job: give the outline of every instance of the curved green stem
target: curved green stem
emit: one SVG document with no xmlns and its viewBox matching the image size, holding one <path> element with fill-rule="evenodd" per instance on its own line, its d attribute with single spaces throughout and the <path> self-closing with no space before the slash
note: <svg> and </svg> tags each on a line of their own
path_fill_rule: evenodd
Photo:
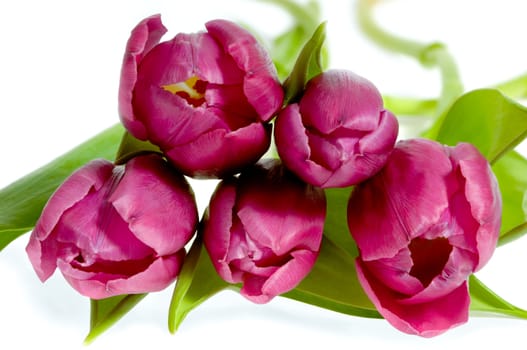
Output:
<svg viewBox="0 0 527 350">
<path fill-rule="evenodd" d="M 388 50 L 401 53 L 419 59 L 424 48 L 428 47 L 428 45 L 412 40 L 399 37 L 386 31 L 380 27 L 373 17 L 373 7 L 381 1 L 375 0 L 358 0 L 358 21 L 362 31 L 378 44 Z"/>
<path fill-rule="evenodd" d="M 525 73 L 513 79 L 497 84 L 493 87 L 497 89 L 504 94 L 512 98 L 527 98 L 527 73 Z"/>
<path fill-rule="evenodd" d="M 525 222 L 513 228 L 507 232 L 501 235 L 498 242 L 498 246 L 501 246 L 511 242 L 521 237 L 527 233 L 527 222 Z"/>
<path fill-rule="evenodd" d="M 445 45 L 436 42 L 428 43 L 424 43 L 399 37 L 388 32 L 381 28 L 374 19 L 373 13 L 374 7 L 381 1 L 375 0 L 358 0 L 358 21 L 364 33 L 371 39 L 381 46 L 388 50 L 404 54 L 417 59 L 423 66 L 430 67 L 438 67 L 441 73 L 442 85 L 441 94 L 439 98 L 435 113 L 436 116 L 441 116 L 456 98 L 460 96 L 463 92 L 463 88 L 458 70 L 455 61 L 447 49 Z"/>
<path fill-rule="evenodd" d="M 438 105 L 438 101 L 434 99 L 424 99 L 409 97 L 383 95 L 384 103 L 387 109 L 398 115 L 413 116 L 421 117 L 433 115 Z M 505 95 L 513 99 L 520 99 L 527 98 L 527 72 L 512 79 L 489 86 L 489 88 L 499 90 Z"/>
</svg>

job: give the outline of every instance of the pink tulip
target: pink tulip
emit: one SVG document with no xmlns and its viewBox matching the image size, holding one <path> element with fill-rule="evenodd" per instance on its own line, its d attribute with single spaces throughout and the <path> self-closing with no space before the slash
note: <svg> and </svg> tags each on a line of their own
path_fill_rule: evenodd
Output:
<svg viewBox="0 0 527 350">
<path fill-rule="evenodd" d="M 26 250 L 37 275 L 44 283 L 58 267 L 68 282 L 82 295 L 97 299 L 123 294 L 143 293 L 162 290 L 175 280 L 180 270 L 185 254 L 184 246 L 194 234 L 198 219 L 194 195 L 184 177 L 176 172 L 159 156 L 149 155 L 133 158 L 124 166 L 116 166 L 105 160 L 95 160 L 73 173 L 55 192 L 46 205 L 32 233 Z"/>
<path fill-rule="evenodd" d="M 357 186 L 351 196 L 348 208 L 348 225 L 361 253 L 356 263 L 360 281 L 364 289 L 378 310 L 388 322 L 401 331 L 426 337 L 434 336 L 467 321 L 470 301 L 467 285 L 467 278 L 486 264 L 495 249 L 501 222 L 501 198 L 497 183 L 488 163 L 475 147 L 469 144 L 461 143 L 454 147 L 447 147 L 432 141 L 418 139 L 399 142 L 382 170 L 372 178 Z"/>
<path fill-rule="evenodd" d="M 310 271 L 318 255 L 321 243 L 326 207 L 324 192 L 302 182 L 282 167 L 278 161 L 271 161 L 242 172 L 239 178 L 229 178 L 222 181 L 216 189 L 204 218 L 203 234 L 204 242 L 215 268 L 220 276 L 229 283 L 243 283 L 241 294 L 255 303 L 266 303 L 274 297 L 295 288 Z"/>
<path fill-rule="evenodd" d="M 336 187 L 344 187 L 356 184 L 373 175 L 383 166 L 395 143 L 398 131 L 398 123 L 392 113 L 384 109 L 381 95 L 371 82 L 349 71 L 339 70 L 329 70 L 313 78 L 308 84 L 299 102 L 287 106 L 276 119 L 275 136 L 277 150 L 285 165 L 306 182 L 323 188 Z"/>
<path fill-rule="evenodd" d="M 198 177 L 216 177 L 235 173 L 258 160 L 270 146 L 271 126 L 267 123 L 280 108 L 283 100 L 283 92 L 270 57 L 250 33 L 233 23 L 225 20 L 216 20 L 206 23 L 207 32 L 188 34 L 180 33 L 171 40 L 158 43 L 166 31 L 159 16 L 153 16 L 141 21 L 132 32 L 124 56 L 119 93 L 119 110 L 122 122 L 131 134 L 140 140 L 147 140 L 159 146 L 170 160 L 187 175 Z"/>
</svg>

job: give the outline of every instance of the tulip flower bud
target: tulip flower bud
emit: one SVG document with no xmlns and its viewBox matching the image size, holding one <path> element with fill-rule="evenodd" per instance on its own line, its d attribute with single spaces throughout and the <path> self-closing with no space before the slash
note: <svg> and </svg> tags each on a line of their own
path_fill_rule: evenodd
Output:
<svg viewBox="0 0 527 350">
<path fill-rule="evenodd" d="M 216 20 L 206 23 L 207 32 L 188 34 L 180 33 L 171 40 L 159 43 L 166 30 L 158 16 L 152 16 L 144 20 L 133 30 L 124 55 L 119 92 L 119 109 L 121 120 L 129 132 L 138 139 L 147 140 L 160 147 L 172 163 L 185 174 L 196 177 L 219 177 L 237 172 L 246 166 L 254 163 L 264 154 L 270 145 L 271 127 L 267 122 L 280 109 L 283 99 L 283 92 L 277 77 L 275 68 L 269 55 L 250 33 L 233 23 L 225 20 Z"/>
<path fill-rule="evenodd" d="M 279 161 L 274 160 L 267 163 L 261 163 L 241 173 L 239 178 L 227 178 L 220 183 L 212 197 L 204 219 L 203 233 L 204 243 L 214 266 L 220 276 L 229 283 L 243 283 L 241 294 L 255 303 L 266 303 L 275 296 L 291 290 L 309 273 L 318 255 L 322 238 L 326 207 L 325 195 L 323 191 L 302 182 L 282 167 Z"/>
<path fill-rule="evenodd" d="M 357 186 L 350 197 L 348 209 L 348 222 L 351 233 L 361 253 L 356 262 L 359 279 L 366 292 L 380 313 L 394 326 L 404 332 L 429 337 L 434 336 L 467 321 L 470 301 L 467 284 L 467 279 L 473 272 L 477 271 L 490 259 L 498 239 L 501 220 L 501 199 L 497 182 L 487 161 L 473 145 L 461 143 L 454 147 L 443 146 L 433 141 L 417 139 L 399 142 L 382 170 L 372 178 Z"/>
<path fill-rule="evenodd" d="M 183 176 L 176 172 L 158 155 L 147 155 L 134 158 L 124 165 L 117 166 L 105 160 L 92 161 L 72 174 L 53 194 L 46 205 L 31 235 L 26 251 L 37 274 L 44 283 L 58 267 L 68 282 L 82 295 L 97 299 L 123 294 L 145 293 L 164 289 L 177 277 L 185 255 L 185 245 L 195 233 L 198 217 L 194 196 L 191 189 Z"/>
<path fill-rule="evenodd" d="M 339 70 L 330 70 L 320 74 L 309 81 L 303 95 L 298 103 L 291 104 L 282 111 L 276 119 L 275 138 L 278 153 L 286 166 L 303 180 L 311 184 L 325 188 L 334 187 L 344 187 L 356 184 L 373 175 L 383 166 L 395 143 L 398 131 L 398 123 L 393 114 L 383 108 L 383 102 L 380 94 L 371 82 L 349 71 Z"/>
</svg>

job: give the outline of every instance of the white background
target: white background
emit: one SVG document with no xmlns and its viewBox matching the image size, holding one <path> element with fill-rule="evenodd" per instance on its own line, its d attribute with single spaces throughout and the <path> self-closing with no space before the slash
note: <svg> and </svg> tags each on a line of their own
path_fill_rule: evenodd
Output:
<svg viewBox="0 0 527 350">
<path fill-rule="evenodd" d="M 117 91 L 122 53 L 130 31 L 140 19 L 159 12 L 169 30 L 166 39 L 178 32 L 194 32 L 203 28 L 203 23 L 216 17 L 249 23 L 264 34 L 274 34 L 287 27 L 290 19 L 278 8 L 253 1 L 216 0 L 168 1 L 97 0 L 91 1 L 20 0 L 0 2 L 0 188 L 42 165 L 117 121 Z M 279 298 L 266 305 L 254 305 L 232 292 L 220 293 L 190 314 L 175 336 L 168 333 L 166 323 L 168 306 L 172 291 L 170 286 L 166 291 L 150 295 L 119 323 L 91 345 L 88 349 L 135 348 L 161 349 L 197 347 L 221 349 L 316 348 L 324 347 L 338 349 L 388 346 L 392 349 L 461 347 L 467 345 L 520 347 L 527 322 L 502 318 L 471 318 L 469 323 L 434 339 L 424 339 L 399 333 L 383 320 L 370 320 L 348 316 Z M 432 0 L 394 0 L 380 6 L 376 14 L 385 27 L 406 36 L 427 42 L 439 40 L 447 43 L 458 62 L 467 90 L 486 86 L 526 72 L 525 27 L 526 2 L 522 1 Z M 24 235 L 0 253 L 0 348 L 80 349 L 89 325 L 89 302 L 70 288 L 58 272 L 44 284 L 40 283 L 23 252 L 29 236 Z M 383 94 L 436 97 L 440 88 L 437 71 L 425 70 L 412 60 L 384 52 L 366 40 L 355 25 L 353 1 L 324 0 L 322 18 L 328 21 L 328 42 L 330 46 L 331 67 L 350 69 L 374 82 Z M 527 286 L 525 276 L 527 237 L 499 249 L 491 261 L 478 275 L 482 280 L 505 298 L 523 308 L 527 308 Z M 206 204 L 213 182 L 195 182 L 195 189 L 201 211 Z"/>
</svg>

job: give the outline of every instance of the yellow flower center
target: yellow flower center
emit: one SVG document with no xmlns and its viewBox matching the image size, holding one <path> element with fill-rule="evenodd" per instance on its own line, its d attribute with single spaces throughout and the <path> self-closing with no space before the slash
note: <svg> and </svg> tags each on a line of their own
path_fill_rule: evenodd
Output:
<svg viewBox="0 0 527 350">
<path fill-rule="evenodd" d="M 200 80 L 197 76 L 193 76 L 184 81 L 168 85 L 163 85 L 162 88 L 166 91 L 170 92 L 175 95 L 179 96 L 183 98 L 190 104 L 195 107 L 202 105 L 205 101 L 205 93 L 207 82 Z"/>
</svg>

